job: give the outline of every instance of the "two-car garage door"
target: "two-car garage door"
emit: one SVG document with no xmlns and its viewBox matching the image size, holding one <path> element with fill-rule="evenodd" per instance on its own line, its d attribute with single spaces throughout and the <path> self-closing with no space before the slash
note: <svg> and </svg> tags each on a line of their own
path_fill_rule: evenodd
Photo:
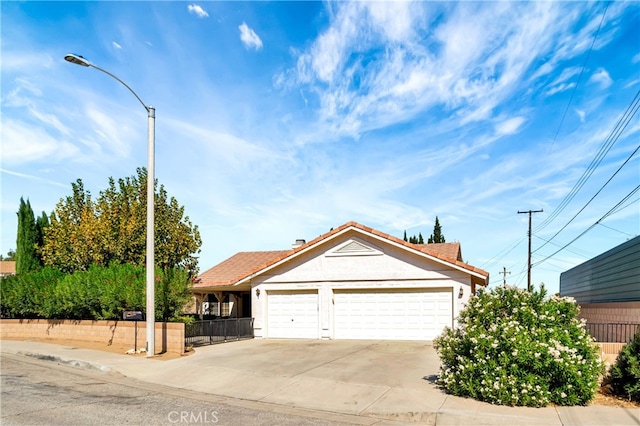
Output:
<svg viewBox="0 0 640 426">
<path fill-rule="evenodd" d="M 438 290 L 413 289 L 383 290 L 334 290 L 332 303 L 333 307 L 333 336 L 337 339 L 431 340 L 438 336 L 445 326 L 452 326 L 453 310 L 452 291 L 444 289 Z M 267 303 L 267 335 L 271 338 L 319 338 L 319 330 L 320 306 L 317 289 L 312 291 L 269 291 Z M 323 306 L 325 310 L 331 306 Z"/>
<path fill-rule="evenodd" d="M 347 290 L 334 292 L 334 313 L 335 339 L 373 339 L 396 340 L 432 340 L 440 334 L 445 326 L 452 326 L 452 292 L 448 290 L 422 290 L 401 289 L 384 291 L 374 290 L 363 290 L 359 291 Z"/>
</svg>

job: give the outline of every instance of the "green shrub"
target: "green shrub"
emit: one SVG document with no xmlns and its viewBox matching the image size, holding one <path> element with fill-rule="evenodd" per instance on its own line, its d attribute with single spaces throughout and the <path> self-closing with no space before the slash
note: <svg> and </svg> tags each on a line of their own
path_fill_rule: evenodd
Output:
<svg viewBox="0 0 640 426">
<path fill-rule="evenodd" d="M 640 330 L 638 330 L 632 340 L 623 347 L 616 360 L 615 364 L 611 366 L 610 371 L 609 380 L 615 394 L 619 395 L 634 401 L 640 402 Z"/>
<path fill-rule="evenodd" d="M 95 320 L 121 320 L 124 311 L 146 311 L 146 271 L 144 267 L 131 264 L 120 264 L 114 263 L 107 267 L 93 265 L 88 270 L 65 274 L 53 268 L 46 268 L 30 273 L 4 278 L 0 282 L 0 311 L 3 317 L 14 318 L 80 319 Z M 191 298 L 191 287 L 192 283 L 186 270 L 179 268 L 161 268 L 157 267 L 155 271 L 155 319 L 165 321 L 177 318 Z"/>
<path fill-rule="evenodd" d="M 598 376 L 603 370 L 603 365 L 598 355 L 597 347 L 577 316 L 579 309 L 572 299 L 556 297 L 547 298 L 544 288 L 530 292 L 513 287 L 499 288 L 480 292 L 469 300 L 468 304 L 459 315 L 457 329 L 447 328 L 433 343 L 440 356 L 442 365 L 438 384 L 448 393 L 496 404 L 540 407 L 552 402 L 560 405 L 585 404 L 594 397 L 598 386 Z"/>
<path fill-rule="evenodd" d="M 60 271 L 49 267 L 21 275 L 9 276 L 0 280 L 0 310 L 3 317 L 16 318 L 49 318 L 51 313 L 55 311 L 53 305 L 55 298 L 54 292 L 58 281 L 63 275 Z"/>
</svg>

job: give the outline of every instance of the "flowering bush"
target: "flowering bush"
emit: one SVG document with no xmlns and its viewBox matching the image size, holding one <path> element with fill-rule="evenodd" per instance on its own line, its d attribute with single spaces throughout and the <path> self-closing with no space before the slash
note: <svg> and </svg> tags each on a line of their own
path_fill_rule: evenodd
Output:
<svg viewBox="0 0 640 426">
<path fill-rule="evenodd" d="M 638 330 L 632 340 L 623 347 L 616 360 L 615 364 L 611 366 L 609 380 L 613 388 L 614 393 L 635 401 L 640 402 L 640 330 Z"/>
<path fill-rule="evenodd" d="M 441 372 L 438 383 L 446 392 L 459 396 L 469 397 L 496 404 L 541 407 L 551 402 L 561 405 L 585 404 L 594 397 L 598 386 L 598 376 L 603 370 L 603 365 L 598 355 L 597 347 L 577 316 L 579 309 L 572 298 L 548 297 L 544 288 L 530 292 L 513 287 L 503 287 L 480 292 L 471 298 L 458 319 L 458 328 L 453 330 L 448 328 L 433 342 L 442 362 Z"/>
</svg>

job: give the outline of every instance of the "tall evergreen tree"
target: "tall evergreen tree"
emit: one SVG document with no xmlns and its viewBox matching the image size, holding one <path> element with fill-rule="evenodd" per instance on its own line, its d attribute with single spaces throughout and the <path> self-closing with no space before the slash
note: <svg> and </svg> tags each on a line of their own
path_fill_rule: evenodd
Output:
<svg viewBox="0 0 640 426">
<path fill-rule="evenodd" d="M 407 233 L 405 229 L 403 238 L 405 242 L 408 242 L 407 235 Z"/>
<path fill-rule="evenodd" d="M 440 225 L 438 217 L 436 216 L 433 234 L 429 237 L 428 242 L 429 243 L 446 243 L 445 238 L 441 230 L 441 225 Z"/>
<path fill-rule="evenodd" d="M 417 243 L 420 244 L 424 244 L 424 240 L 422 235 L 423 234 L 419 233 Z"/>
<path fill-rule="evenodd" d="M 18 275 L 27 273 L 40 268 L 40 261 L 37 252 L 37 245 L 38 233 L 34 214 L 29 201 L 25 202 L 21 196 L 19 209 L 17 213 L 18 217 L 17 247 L 16 252 L 16 272 Z"/>
<path fill-rule="evenodd" d="M 36 219 L 36 223 L 37 239 L 36 243 L 37 247 L 37 253 L 39 262 L 41 266 L 44 266 L 44 261 L 40 252 L 44 244 L 44 240 L 45 230 L 50 224 L 49 219 L 45 212 L 43 211 L 41 216 Z"/>
</svg>

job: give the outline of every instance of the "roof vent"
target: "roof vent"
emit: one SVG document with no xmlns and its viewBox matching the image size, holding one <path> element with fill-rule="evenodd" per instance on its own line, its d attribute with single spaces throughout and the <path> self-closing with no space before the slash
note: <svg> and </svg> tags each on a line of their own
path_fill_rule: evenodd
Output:
<svg viewBox="0 0 640 426">
<path fill-rule="evenodd" d="M 294 249 L 299 247 L 305 244 L 306 242 L 306 240 L 304 239 L 298 239 L 292 244 L 292 248 Z"/>
</svg>

